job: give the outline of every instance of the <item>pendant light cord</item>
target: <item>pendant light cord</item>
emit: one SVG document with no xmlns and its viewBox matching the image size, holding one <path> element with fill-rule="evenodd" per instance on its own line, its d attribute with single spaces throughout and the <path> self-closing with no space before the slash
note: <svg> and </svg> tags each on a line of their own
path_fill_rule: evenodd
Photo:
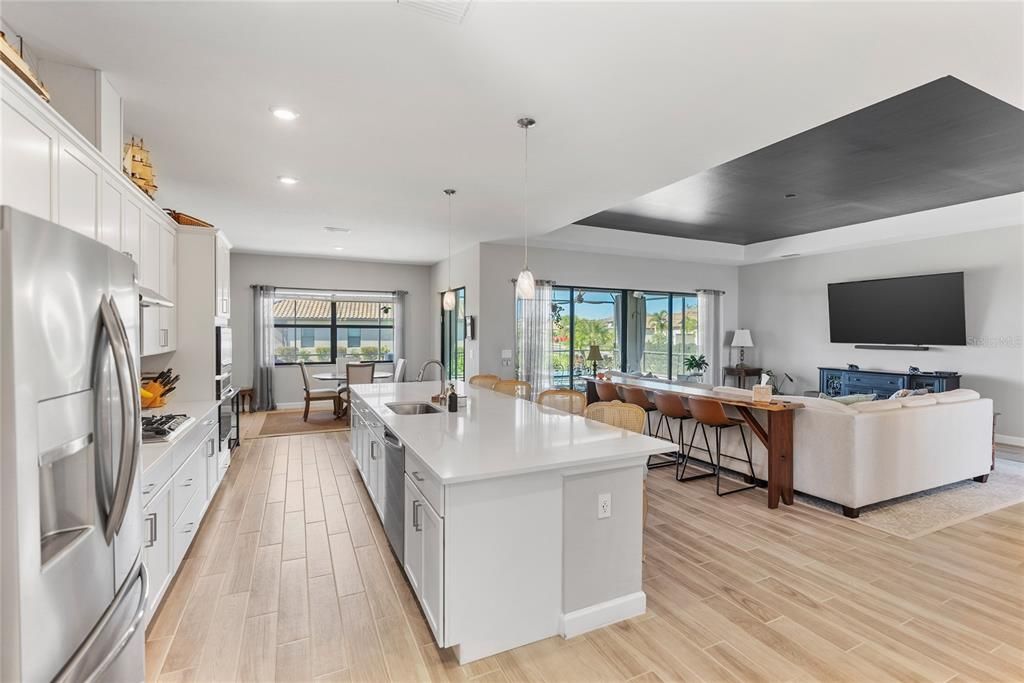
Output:
<svg viewBox="0 0 1024 683">
<path fill-rule="evenodd" d="M 524 162 L 523 203 L 524 207 L 523 212 L 524 244 L 524 270 L 528 270 L 528 172 L 529 166 L 528 145 L 529 125 L 524 126 Z"/>
<path fill-rule="evenodd" d="M 453 227 L 452 214 L 452 201 L 453 193 L 448 193 L 448 222 L 449 224 L 448 237 L 449 257 L 448 274 L 449 285 L 448 290 L 452 290 L 452 231 Z"/>
</svg>

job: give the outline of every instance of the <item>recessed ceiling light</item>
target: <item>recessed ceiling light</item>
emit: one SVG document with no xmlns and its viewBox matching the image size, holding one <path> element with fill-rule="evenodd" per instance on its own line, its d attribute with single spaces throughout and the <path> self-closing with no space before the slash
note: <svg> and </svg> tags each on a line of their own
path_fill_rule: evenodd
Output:
<svg viewBox="0 0 1024 683">
<path fill-rule="evenodd" d="M 298 113 L 285 107 L 271 107 L 270 110 L 273 115 L 277 118 L 284 121 L 293 121 L 300 117 Z"/>
<path fill-rule="evenodd" d="M 323 229 L 329 232 L 338 233 L 347 233 L 351 231 L 348 228 L 332 226 L 325 226 Z"/>
<path fill-rule="evenodd" d="M 278 179 L 280 183 L 287 185 L 293 185 L 299 182 L 297 178 L 289 176 L 279 176 Z"/>
<path fill-rule="evenodd" d="M 795 198 L 798 196 L 796 193 L 788 193 L 783 196 L 788 199 Z"/>
<path fill-rule="evenodd" d="M 333 246 L 334 250 L 340 251 L 344 250 L 344 247 L 342 246 Z"/>
</svg>

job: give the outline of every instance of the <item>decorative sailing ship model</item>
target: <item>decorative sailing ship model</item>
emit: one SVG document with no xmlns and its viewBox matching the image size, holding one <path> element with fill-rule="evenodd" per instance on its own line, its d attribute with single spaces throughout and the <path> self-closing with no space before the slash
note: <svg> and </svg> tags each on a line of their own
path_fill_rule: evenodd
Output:
<svg viewBox="0 0 1024 683">
<path fill-rule="evenodd" d="M 153 168 L 150 159 L 150 153 L 144 146 L 144 140 L 140 138 L 138 142 L 132 137 L 130 143 L 125 144 L 125 152 L 123 160 L 124 171 L 139 188 L 152 198 L 157 190 Z"/>
</svg>

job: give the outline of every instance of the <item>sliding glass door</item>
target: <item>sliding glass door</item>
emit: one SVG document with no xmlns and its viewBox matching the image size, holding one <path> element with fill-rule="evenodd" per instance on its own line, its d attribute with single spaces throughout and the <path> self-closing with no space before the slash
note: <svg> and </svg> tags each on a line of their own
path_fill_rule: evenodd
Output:
<svg viewBox="0 0 1024 683">
<path fill-rule="evenodd" d="M 454 309 L 449 311 L 443 309 L 443 294 L 441 312 L 441 359 L 447 370 L 449 380 L 465 380 L 465 345 L 466 289 L 462 287 L 454 290 L 456 295 L 456 305 Z"/>
</svg>

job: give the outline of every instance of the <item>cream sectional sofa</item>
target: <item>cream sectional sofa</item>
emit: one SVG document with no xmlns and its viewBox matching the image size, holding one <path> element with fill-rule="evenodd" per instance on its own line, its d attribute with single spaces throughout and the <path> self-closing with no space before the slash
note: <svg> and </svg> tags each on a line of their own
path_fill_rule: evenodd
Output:
<svg viewBox="0 0 1024 683">
<path fill-rule="evenodd" d="M 891 400 L 878 400 L 849 406 L 827 399 L 798 396 L 776 396 L 805 406 L 794 414 L 794 489 L 842 505 L 847 516 L 856 517 L 860 507 L 968 479 L 986 480 L 992 463 L 993 402 L 970 390 L 960 389 L 949 392 Z M 747 441 L 751 443 L 755 475 L 762 480 L 767 480 L 766 450 L 744 425 Z M 722 453 L 745 459 L 738 429 L 725 429 L 722 435 Z M 691 459 L 708 461 L 701 434 L 696 434 Z M 723 458 L 723 466 L 746 474 L 747 463 Z M 750 396 L 751 391 L 729 387 L 716 387 L 716 393 Z M 688 444 L 695 425 L 694 420 L 684 420 L 684 444 Z M 713 434 L 709 431 L 709 440 L 714 448 Z"/>
</svg>

